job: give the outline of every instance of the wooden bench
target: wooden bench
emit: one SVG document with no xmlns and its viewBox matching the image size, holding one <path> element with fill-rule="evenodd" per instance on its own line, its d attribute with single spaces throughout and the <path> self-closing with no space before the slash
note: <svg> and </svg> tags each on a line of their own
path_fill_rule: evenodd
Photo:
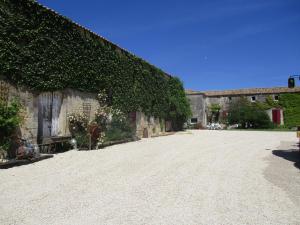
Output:
<svg viewBox="0 0 300 225">
<path fill-rule="evenodd" d="M 53 136 L 51 137 L 43 137 L 42 142 L 39 146 L 40 148 L 40 152 L 43 153 L 54 153 L 58 151 L 60 149 L 62 149 L 64 144 L 69 143 L 72 137 L 70 136 Z"/>
</svg>

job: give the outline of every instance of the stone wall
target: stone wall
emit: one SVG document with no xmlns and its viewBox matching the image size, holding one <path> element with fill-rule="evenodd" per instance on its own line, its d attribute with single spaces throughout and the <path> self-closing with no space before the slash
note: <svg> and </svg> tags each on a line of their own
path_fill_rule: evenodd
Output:
<svg viewBox="0 0 300 225">
<path fill-rule="evenodd" d="M 70 135 L 69 126 L 67 118 L 67 115 L 73 113 L 83 113 L 89 117 L 89 120 L 94 120 L 96 111 L 100 107 L 97 99 L 97 95 L 93 93 L 88 93 L 70 89 L 66 89 L 62 91 L 40 93 L 31 91 L 25 88 L 15 86 L 3 81 L 0 81 L 8 87 L 8 101 L 11 101 L 15 97 L 19 98 L 24 109 L 24 120 L 20 128 L 20 135 L 24 138 L 29 139 L 36 143 L 39 137 L 43 137 L 43 120 L 45 116 L 41 111 L 45 110 L 45 106 L 42 104 L 48 104 L 47 101 L 54 98 L 56 99 L 56 103 L 52 107 L 57 107 L 55 112 L 57 118 L 53 119 L 53 114 L 51 123 L 52 127 L 52 133 L 55 128 L 55 136 L 65 136 Z M 135 112 L 135 119 L 133 122 L 133 128 L 135 129 L 137 137 L 141 138 L 144 137 L 150 137 L 158 135 L 166 131 L 165 121 L 151 116 L 150 117 L 141 112 Z"/>
<path fill-rule="evenodd" d="M 34 92 L 32 92 L 24 88 L 20 87 L 16 87 L 7 82 L 3 81 L 0 82 L 4 83 L 8 88 L 8 102 L 9 102 L 16 98 L 19 99 L 23 107 L 22 113 L 23 121 L 20 127 L 19 131 L 21 136 L 25 138 L 29 139 L 35 143 L 36 143 L 38 132 L 38 93 Z"/>
<path fill-rule="evenodd" d="M 8 89 L 8 102 L 15 98 L 19 99 L 22 105 L 23 109 L 22 111 L 23 121 L 20 127 L 20 135 L 24 138 L 29 139 L 36 144 L 38 136 L 41 129 L 41 116 L 39 112 L 39 107 L 41 100 L 41 96 L 47 96 L 54 95 L 60 97 L 60 105 L 58 108 L 58 117 L 56 122 L 57 126 L 57 131 L 56 135 L 61 136 L 70 135 L 69 128 L 67 119 L 67 115 L 71 113 L 84 113 L 88 116 L 90 120 L 94 119 L 96 110 L 99 106 L 96 94 L 89 93 L 68 89 L 62 91 L 54 92 L 46 92 L 42 93 L 36 92 L 31 91 L 26 88 L 22 87 L 17 87 L 5 81 L 1 81 Z"/>
<path fill-rule="evenodd" d="M 198 123 L 200 123 L 203 125 L 207 124 L 206 123 L 206 117 L 205 108 L 206 110 L 205 104 L 206 106 L 205 98 L 203 94 L 198 94 L 196 95 L 187 95 L 187 96 L 189 100 L 192 112 L 192 118 L 196 118 Z"/>
<path fill-rule="evenodd" d="M 155 136 L 165 132 L 165 121 L 151 116 L 146 116 L 144 113 L 140 112 L 136 112 L 136 136 L 140 138 L 145 138 Z"/>
<path fill-rule="evenodd" d="M 68 119 L 67 118 L 68 115 L 74 113 L 79 114 L 77 113 L 83 114 L 87 116 L 89 120 L 93 120 L 95 116 L 96 111 L 99 107 L 99 105 L 96 94 L 77 91 L 77 90 L 66 89 L 62 91 L 50 92 L 44 92 L 39 94 L 38 97 L 39 104 L 38 109 L 39 112 L 38 117 L 39 124 L 38 135 L 39 140 L 41 141 L 43 137 L 54 136 L 68 136 L 70 135 Z M 47 119 L 49 112 L 51 115 L 51 119 Z"/>
<path fill-rule="evenodd" d="M 207 96 L 206 97 L 204 93 L 199 93 L 195 94 L 187 94 L 187 96 L 190 102 L 193 116 L 191 117 L 193 118 L 197 118 L 197 123 L 201 123 L 205 127 L 208 123 L 208 118 L 210 113 L 210 109 L 209 109 L 212 104 L 217 104 L 221 106 L 220 115 L 221 115 L 227 111 L 230 103 L 242 97 L 248 98 L 247 99 L 251 102 L 252 100 L 253 102 L 252 97 L 254 97 L 256 102 L 265 102 L 266 98 L 270 95 L 273 99 L 277 95 L 278 97 L 278 94 L 262 94 L 242 95 L 218 96 Z M 283 119 L 283 115 L 281 118 Z"/>
<path fill-rule="evenodd" d="M 83 113 L 89 117 L 89 120 L 93 120 L 95 118 L 95 114 L 98 108 L 100 107 L 97 99 L 97 95 L 92 93 L 81 92 L 76 90 L 67 89 L 63 91 L 62 92 L 62 102 L 58 120 L 59 127 L 58 128 L 58 136 L 61 136 L 70 135 L 68 124 L 67 115 L 73 113 Z"/>
<path fill-rule="evenodd" d="M 220 105 L 220 106 L 222 110 L 226 110 L 228 107 L 230 103 L 233 99 L 229 100 L 229 98 L 227 97 L 222 97 L 224 96 L 220 97 L 208 97 L 205 99 L 205 103 L 208 109 L 211 105 L 216 104 Z"/>
</svg>

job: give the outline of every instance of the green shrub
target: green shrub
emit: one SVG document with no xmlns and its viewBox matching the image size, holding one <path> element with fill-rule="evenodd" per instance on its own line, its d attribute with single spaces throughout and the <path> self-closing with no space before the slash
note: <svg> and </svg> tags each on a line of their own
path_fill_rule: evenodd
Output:
<svg viewBox="0 0 300 225">
<path fill-rule="evenodd" d="M 131 138 L 133 135 L 133 131 L 127 119 L 121 118 L 117 116 L 113 116 L 112 119 L 111 123 L 109 124 L 105 133 L 105 142 L 112 141 L 123 140 L 127 138 Z"/>
<path fill-rule="evenodd" d="M 3 102 L 0 102 L 0 148 L 7 151 L 10 145 L 11 141 L 11 137 L 15 130 L 20 124 L 22 120 L 20 113 L 21 109 L 21 105 L 17 99 L 15 99 L 9 104 L 7 104 Z"/>
<path fill-rule="evenodd" d="M 74 134 L 74 138 L 76 139 L 78 148 L 81 149 L 89 148 L 89 140 L 90 140 L 87 132 L 78 132 Z"/>
<path fill-rule="evenodd" d="M 230 125 L 235 124 L 239 124 L 244 128 L 271 128 L 274 126 L 270 120 L 270 119 L 266 112 L 255 104 L 251 104 L 246 98 L 240 98 L 240 99 L 230 104 L 228 114 L 228 122 Z"/>
<path fill-rule="evenodd" d="M 88 124 L 89 121 L 88 120 L 87 116 L 82 113 L 70 113 L 72 114 L 68 114 L 67 117 L 69 124 L 69 129 L 71 134 L 73 135 L 77 133 L 83 133 L 87 132 Z"/>
<path fill-rule="evenodd" d="M 183 126 L 183 125 L 187 120 L 189 118 L 193 115 L 192 114 L 189 101 L 188 100 L 185 93 L 182 82 L 177 78 L 174 78 L 169 80 L 169 89 L 168 93 L 169 97 L 169 103 L 168 112 L 166 118 L 166 119 L 171 121 L 174 130 L 182 130 Z"/>
</svg>

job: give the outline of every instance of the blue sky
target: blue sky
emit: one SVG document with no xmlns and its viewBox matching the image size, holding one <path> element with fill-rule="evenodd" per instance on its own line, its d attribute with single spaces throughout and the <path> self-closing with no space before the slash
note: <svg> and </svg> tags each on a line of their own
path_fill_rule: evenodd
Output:
<svg viewBox="0 0 300 225">
<path fill-rule="evenodd" d="M 300 0 L 221 0 L 199 1 L 155 0 L 129 0 L 123 1 L 112 0 L 108 1 L 94 0 L 65 0 L 61 1 L 45 0 L 37 0 L 42 4 L 51 8 L 63 15 L 84 26 L 171 74 L 180 77 L 186 89 L 203 90 L 217 90 L 256 87 L 286 86 L 288 75 L 293 74 L 300 74 Z"/>
</svg>

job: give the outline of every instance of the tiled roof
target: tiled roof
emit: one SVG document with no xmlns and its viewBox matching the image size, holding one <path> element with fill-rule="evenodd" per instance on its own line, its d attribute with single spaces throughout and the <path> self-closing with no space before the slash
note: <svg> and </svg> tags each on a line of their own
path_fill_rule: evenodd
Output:
<svg viewBox="0 0 300 225">
<path fill-rule="evenodd" d="M 264 94 L 271 94 L 290 93 L 300 93 L 300 87 L 291 88 L 283 87 L 275 87 L 273 88 L 260 88 L 240 89 L 233 90 L 215 91 L 200 91 L 186 90 L 186 94 L 190 95 L 201 94 L 202 94 L 208 97 L 221 96 L 226 96 L 241 95 L 245 95 Z"/>
</svg>

